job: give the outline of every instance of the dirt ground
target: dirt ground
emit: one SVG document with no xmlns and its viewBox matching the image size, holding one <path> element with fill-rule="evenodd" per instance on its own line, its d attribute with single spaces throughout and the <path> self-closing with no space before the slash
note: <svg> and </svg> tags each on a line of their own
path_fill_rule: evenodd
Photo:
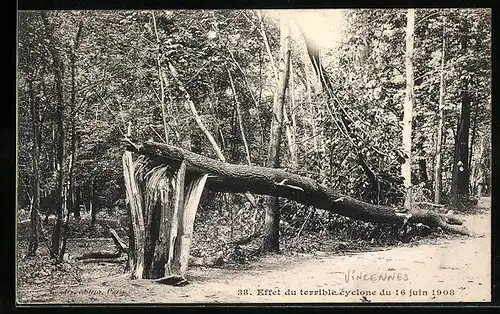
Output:
<svg viewBox="0 0 500 314">
<path fill-rule="evenodd" d="M 270 255 L 260 259 L 244 270 L 198 267 L 191 267 L 188 273 L 189 284 L 182 287 L 174 287 L 155 283 L 150 280 L 129 280 L 126 275 L 120 273 L 120 265 L 100 264 L 102 271 L 89 277 L 85 276 L 80 284 L 42 286 L 38 289 L 32 286 L 20 285 L 17 292 L 19 303 L 62 303 L 66 304 L 93 303 L 258 303 L 333 302 L 473 302 L 490 301 L 491 251 L 491 237 L 490 198 L 482 198 L 479 205 L 480 214 L 461 216 L 468 228 L 479 235 L 472 237 L 451 236 L 438 239 L 437 243 L 412 246 L 406 246 L 371 252 L 343 255 L 318 252 L 313 255 Z"/>
</svg>

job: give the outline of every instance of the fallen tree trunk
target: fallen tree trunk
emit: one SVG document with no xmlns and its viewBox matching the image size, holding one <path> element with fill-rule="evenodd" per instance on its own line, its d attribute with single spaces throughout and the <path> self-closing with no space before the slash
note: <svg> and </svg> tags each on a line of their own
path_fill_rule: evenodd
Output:
<svg viewBox="0 0 500 314">
<path fill-rule="evenodd" d="M 184 161 L 186 165 L 186 175 L 190 176 L 204 174 L 208 174 L 206 185 L 207 189 L 224 192 L 241 193 L 248 191 L 252 193 L 283 197 L 304 204 L 327 210 L 333 213 L 368 222 L 393 224 L 422 223 L 432 227 L 439 227 L 451 232 L 467 235 L 472 235 L 462 224 L 460 220 L 451 216 L 439 214 L 429 211 L 419 211 L 412 213 L 402 213 L 401 209 L 370 204 L 341 194 L 336 191 L 316 182 L 315 180 L 282 170 L 262 167 L 231 164 L 219 161 L 173 146 L 150 141 L 139 143 L 135 143 L 126 138 L 124 142 L 128 150 L 148 157 L 151 162 L 161 164 L 170 164 Z"/>
</svg>

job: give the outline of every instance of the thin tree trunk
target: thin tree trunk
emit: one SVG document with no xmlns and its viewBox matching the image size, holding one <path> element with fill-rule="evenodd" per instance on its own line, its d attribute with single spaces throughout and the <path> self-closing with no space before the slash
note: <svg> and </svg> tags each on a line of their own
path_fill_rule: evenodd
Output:
<svg viewBox="0 0 500 314">
<path fill-rule="evenodd" d="M 69 228 L 70 213 L 70 209 L 68 207 L 68 200 L 69 184 L 66 184 L 63 189 L 63 214 L 64 220 L 61 233 L 61 241 L 62 243 L 58 254 L 58 261 L 62 263 L 64 256 L 66 249 L 67 243 L 67 239 Z"/>
<path fill-rule="evenodd" d="M 248 143 L 247 142 L 243 126 L 241 113 L 240 106 L 237 96 L 236 91 L 231 73 L 230 72 L 228 68 L 227 70 L 228 74 L 233 94 L 235 103 L 235 105 L 237 116 L 239 127 L 244 145 L 246 154 L 247 164 L 251 166 L 251 161 Z"/>
<path fill-rule="evenodd" d="M 477 176 L 477 199 L 479 200 L 482 196 L 482 190 L 484 183 L 484 173 L 483 166 L 484 146 L 484 139 L 485 138 L 481 137 L 480 142 L 480 150 L 478 160 L 477 160 L 475 168 L 476 168 L 478 173 Z"/>
<path fill-rule="evenodd" d="M 65 200 L 64 202 L 67 212 L 62 234 L 62 246 L 59 255 L 59 261 L 62 262 L 64 254 L 66 250 L 67 239 L 69 230 L 70 212 L 75 212 L 77 204 L 75 204 L 74 189 L 74 167 L 76 160 L 76 93 L 76 50 L 78 47 L 83 24 L 81 20 L 78 25 L 77 32 L 74 40 L 74 44 L 71 51 L 71 106 L 70 110 L 71 112 L 70 118 L 71 130 L 71 139 L 70 156 L 68 170 L 68 185 L 65 194 Z M 70 205 L 68 208 L 68 193 L 70 197 Z"/>
<path fill-rule="evenodd" d="M 474 144 L 476 139 L 477 129 L 477 121 L 479 113 L 478 112 L 478 105 L 476 102 L 475 110 L 473 110 L 473 117 L 471 129 L 471 138 L 469 147 L 468 160 L 468 165 L 469 171 L 472 167 L 472 163 L 474 148 Z M 473 107 L 471 102 L 471 108 Z"/>
<path fill-rule="evenodd" d="M 283 110 L 285 102 L 286 91 L 288 83 L 290 67 L 290 38 L 289 17 L 284 12 L 280 19 L 280 47 L 279 78 L 274 95 L 273 108 L 267 164 L 268 167 L 273 168 L 279 167 L 280 144 L 283 122 Z M 275 252 L 279 252 L 279 214 L 278 199 L 274 197 L 269 197 L 267 201 L 267 205 L 265 213 L 264 230 L 264 235 L 262 247 L 263 251 Z"/>
<path fill-rule="evenodd" d="M 277 67 L 272 54 L 267 36 L 264 27 L 263 17 L 259 11 L 257 11 L 257 15 L 260 20 L 260 25 L 259 30 L 263 39 L 264 44 L 268 55 L 270 59 L 271 66 L 274 76 L 275 80 L 277 81 L 279 80 Z"/>
<path fill-rule="evenodd" d="M 199 128 L 205 135 L 211 144 L 213 149 L 217 156 L 220 161 L 225 162 L 226 160 L 219 146 L 212 135 L 205 126 L 201 120 L 194 104 L 190 98 L 189 94 L 182 83 L 178 78 L 176 70 L 171 63 L 168 63 L 169 70 L 171 75 L 176 82 L 179 88 L 184 94 L 185 100 L 189 107 Z M 244 193 L 247 199 L 255 206 L 254 197 L 249 193 Z"/>
<path fill-rule="evenodd" d="M 156 62 L 157 60 L 158 74 L 160 83 L 161 95 L 161 106 L 163 123 L 165 139 L 165 143 L 169 144 L 168 143 L 168 139 L 169 135 L 168 130 L 166 117 L 165 102 L 165 93 L 162 74 L 162 70 L 160 58 L 161 58 L 161 44 L 158 33 L 157 28 L 155 14 L 156 13 L 152 12 L 153 24 L 154 27 L 157 44 L 157 57 Z"/>
<path fill-rule="evenodd" d="M 98 205 L 96 193 L 95 188 L 96 184 L 93 178 L 91 182 L 90 201 L 91 221 L 91 228 L 95 228 L 97 209 Z"/>
<path fill-rule="evenodd" d="M 441 203 L 442 184 L 442 160 L 443 138 L 444 103 L 446 92 L 446 81 L 444 68 L 445 68 L 447 38 L 446 40 L 446 19 L 444 19 L 443 24 L 443 34 L 441 59 L 440 76 L 440 88 L 438 110 L 437 132 L 436 147 L 436 155 L 434 173 L 434 203 L 439 204 Z"/>
<path fill-rule="evenodd" d="M 293 72 L 290 72 L 290 103 L 291 107 L 290 109 L 291 123 L 290 130 L 291 128 L 292 150 L 292 155 L 293 155 L 292 159 L 292 163 L 294 163 L 295 167 L 298 167 L 298 157 L 297 155 L 298 151 L 298 147 L 296 141 L 296 137 L 297 127 L 295 111 L 296 111 L 295 99 L 294 95 L 295 89 L 295 82 L 293 76 Z M 292 63 L 292 59 L 290 59 L 290 71 L 294 70 L 293 69 Z"/>
<path fill-rule="evenodd" d="M 455 143 L 455 151 L 452 178 L 451 195 L 451 199 L 450 203 L 452 207 L 457 207 L 460 200 L 467 199 L 469 195 L 469 180 L 468 157 L 469 134 L 470 128 L 470 114 L 471 96 L 469 92 L 469 81 L 467 77 L 462 79 L 461 104 L 461 113 L 459 121 L 457 125 L 457 131 Z M 468 39 L 467 29 L 465 29 L 462 34 L 461 41 L 461 52 L 463 56 L 467 53 Z"/>
<path fill-rule="evenodd" d="M 291 119 L 288 118 L 287 108 L 286 103 L 283 108 L 284 111 L 283 116 L 284 116 L 285 134 L 287 141 L 287 145 L 289 149 L 290 157 L 290 164 L 293 169 L 297 168 L 298 161 L 297 160 L 297 150 L 295 138 L 295 123 L 293 94 L 294 90 L 293 81 L 293 73 L 290 73 L 290 77 L 289 79 L 290 83 L 290 87 L 288 90 L 290 102 L 288 102 L 290 105 L 290 111 Z M 292 69 L 292 61 L 290 58 L 290 69 Z"/>
<path fill-rule="evenodd" d="M 189 94 L 182 83 L 179 79 L 177 75 L 177 71 L 176 70 L 171 63 L 168 63 L 168 68 L 169 66 L 170 73 L 176 82 L 179 88 L 184 95 L 184 99 L 190 110 L 198 126 L 207 138 L 211 144 L 219 160 L 224 161 L 226 160 L 222 152 L 217 143 L 212 135 L 208 130 L 202 121 L 194 104 L 191 99 Z"/>
<path fill-rule="evenodd" d="M 404 184 L 406 192 L 405 197 L 405 209 L 410 210 L 411 208 L 412 195 L 411 190 L 411 157 L 412 135 L 412 122 L 413 112 L 414 90 L 413 49 L 414 51 L 414 33 L 415 9 L 408 9 L 407 16 L 406 43 L 405 61 L 406 77 L 406 92 L 404 104 L 403 129 L 403 148 L 406 158 L 404 163 L 401 168 L 402 175 L 404 179 Z"/>
<path fill-rule="evenodd" d="M 31 231 L 27 255 L 32 256 L 36 255 L 38 247 L 39 237 L 39 224 L 40 196 L 40 166 L 39 168 L 40 160 L 40 119 L 39 104 L 34 98 L 33 82 L 31 77 L 28 82 L 28 92 L 31 112 L 32 122 L 33 143 L 32 150 L 33 173 L 32 190 L 32 202 L 30 218 Z"/>
<path fill-rule="evenodd" d="M 60 52 L 57 50 L 54 35 L 53 25 L 50 24 L 46 11 L 39 11 L 45 28 L 47 40 L 49 41 L 48 48 L 51 54 L 53 61 L 53 72 L 55 80 L 56 99 L 57 103 L 56 114 L 57 131 L 58 135 L 57 144 L 57 153 L 56 166 L 58 172 L 56 190 L 56 209 L 57 219 L 53 231 L 51 241 L 51 257 L 57 259 L 60 247 L 63 213 L 63 200 L 64 170 L 63 164 L 64 158 L 64 113 L 63 84 L 63 64 L 60 56 Z"/>
</svg>

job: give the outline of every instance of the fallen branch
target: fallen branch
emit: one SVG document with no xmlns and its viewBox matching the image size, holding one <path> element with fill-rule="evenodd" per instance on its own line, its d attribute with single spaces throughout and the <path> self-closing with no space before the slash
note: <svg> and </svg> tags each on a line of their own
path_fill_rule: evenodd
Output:
<svg viewBox="0 0 500 314">
<path fill-rule="evenodd" d="M 114 229 L 108 226 L 112 238 L 115 245 L 118 249 L 120 252 L 127 253 L 129 252 L 128 247 L 125 243 L 126 242 L 122 241 Z"/>
</svg>

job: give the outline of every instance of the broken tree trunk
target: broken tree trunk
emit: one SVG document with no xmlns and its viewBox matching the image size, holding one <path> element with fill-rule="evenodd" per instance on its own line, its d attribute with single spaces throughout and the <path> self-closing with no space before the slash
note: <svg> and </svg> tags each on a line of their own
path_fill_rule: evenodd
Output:
<svg viewBox="0 0 500 314">
<path fill-rule="evenodd" d="M 309 178 L 305 177 L 279 169 L 231 164 L 222 162 L 173 146 L 149 141 L 138 144 L 125 138 L 127 149 L 148 157 L 152 161 L 162 164 L 170 164 L 183 160 L 186 165 L 186 177 L 199 176 L 207 173 L 206 189 L 225 192 L 240 193 L 247 191 L 257 194 L 262 194 L 287 198 L 303 204 L 327 210 L 333 213 L 369 222 L 394 224 L 413 223 L 422 223 L 432 227 L 440 227 L 451 232 L 470 235 L 469 231 L 463 226 L 456 226 L 462 224 L 460 220 L 451 216 L 438 214 L 430 211 L 420 211 L 412 214 L 401 213 L 401 209 L 370 204 L 341 194 Z"/>
<path fill-rule="evenodd" d="M 132 159 L 132 156 L 130 152 L 125 152 L 123 155 L 123 167 L 126 192 L 127 199 L 129 204 L 129 208 L 132 226 L 132 232 L 131 234 L 133 238 L 133 247 L 129 247 L 129 254 L 130 264 L 132 268 L 131 278 L 133 279 L 142 278 L 144 267 L 144 256 L 145 234 L 145 230 L 143 216 L 143 201 L 142 194 L 135 178 L 135 165 Z"/>
<path fill-rule="evenodd" d="M 180 167 L 177 172 L 175 183 L 175 189 L 173 199 L 173 209 L 171 212 L 171 219 L 169 227 L 168 257 L 167 262 L 165 266 L 165 275 L 171 275 L 177 271 L 180 267 L 177 268 L 173 265 L 174 261 L 175 247 L 178 230 L 178 216 L 180 211 L 182 211 L 182 207 L 184 202 L 184 189 L 186 164 L 182 160 Z"/>
<path fill-rule="evenodd" d="M 191 238 L 193 231 L 195 217 L 200 198 L 206 182 L 207 176 L 206 174 L 192 180 L 189 187 L 188 187 L 183 210 L 178 212 L 178 232 L 176 242 L 175 240 L 174 255 L 172 269 L 173 274 L 184 277 L 188 266 L 190 245 L 191 245 Z"/>
</svg>

